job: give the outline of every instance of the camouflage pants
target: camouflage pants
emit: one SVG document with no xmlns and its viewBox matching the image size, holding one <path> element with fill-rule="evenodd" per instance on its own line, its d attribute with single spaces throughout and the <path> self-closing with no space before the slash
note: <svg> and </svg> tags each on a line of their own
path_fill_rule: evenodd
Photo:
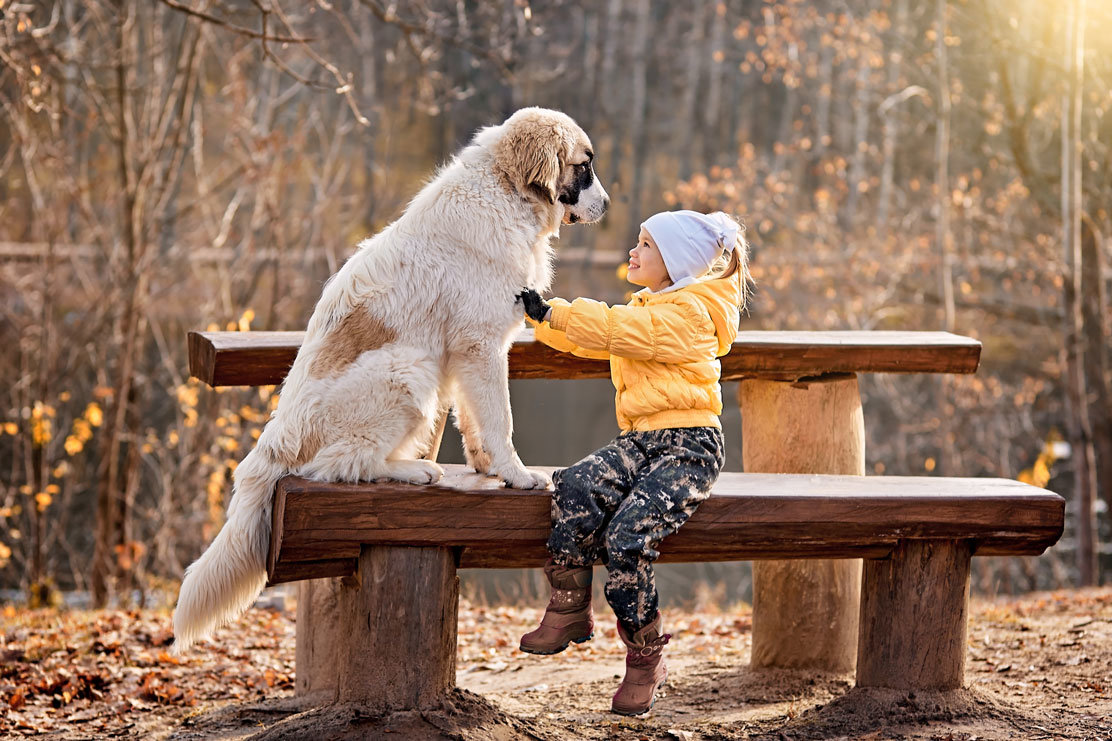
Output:
<svg viewBox="0 0 1112 741">
<path fill-rule="evenodd" d="M 724 440 L 721 430 L 709 426 L 622 433 L 614 441 L 570 467 L 554 472 L 555 490 L 552 501 L 552 528 L 547 547 L 557 563 L 568 566 L 589 566 L 602 557 L 609 572 L 604 594 L 617 617 L 633 632 L 652 622 L 657 615 L 658 599 L 652 563 L 660 556 L 656 548 L 662 539 L 678 530 L 708 495 L 724 464 Z"/>
</svg>

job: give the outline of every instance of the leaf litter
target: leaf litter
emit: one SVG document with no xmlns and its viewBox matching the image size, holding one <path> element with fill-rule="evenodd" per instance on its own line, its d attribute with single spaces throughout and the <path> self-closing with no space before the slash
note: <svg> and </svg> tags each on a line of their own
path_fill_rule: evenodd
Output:
<svg viewBox="0 0 1112 741">
<path fill-rule="evenodd" d="M 596 638 L 555 656 L 539 657 L 520 653 L 516 640 L 539 620 L 541 610 L 531 607 L 478 605 L 460 600 L 457 681 L 467 691 L 457 707 L 471 708 L 484 701 L 523 723 L 514 737 L 556 739 L 656 739 L 829 738 L 986 739 L 1041 738 L 1112 739 L 1112 587 L 1036 594 L 1002 600 L 972 600 L 965 690 L 954 693 L 867 692 L 853 689 L 853 676 L 802 671 L 749 671 L 752 615 L 748 607 L 668 611 L 670 681 L 650 714 L 637 718 L 618 718 L 608 713 L 610 698 L 622 674 L 624 652 L 606 606 L 596 606 Z M 186 728 L 242 739 L 283 716 L 227 710 L 259 708 L 294 696 L 294 609 L 254 609 L 182 657 L 169 654 L 173 634 L 167 610 L 95 611 L 22 610 L 7 605 L 0 616 L 0 736 L 163 738 L 192 738 Z M 446 737 L 483 738 L 484 734 L 447 733 Z"/>
</svg>

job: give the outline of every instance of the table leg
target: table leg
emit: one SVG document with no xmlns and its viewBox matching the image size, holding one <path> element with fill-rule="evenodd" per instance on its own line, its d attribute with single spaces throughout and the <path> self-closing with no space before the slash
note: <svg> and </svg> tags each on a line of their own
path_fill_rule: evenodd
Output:
<svg viewBox="0 0 1112 741">
<path fill-rule="evenodd" d="M 751 659 L 752 667 L 807 667 L 835 671 L 853 671 L 857 655 L 861 569 L 861 559 L 758 561 L 753 563 L 753 639 Z M 787 382 L 751 379 L 742 381 L 739 390 L 743 435 L 743 465 L 746 472 L 864 475 L 864 423 L 856 375 L 840 374 L 809 381 Z"/>
</svg>

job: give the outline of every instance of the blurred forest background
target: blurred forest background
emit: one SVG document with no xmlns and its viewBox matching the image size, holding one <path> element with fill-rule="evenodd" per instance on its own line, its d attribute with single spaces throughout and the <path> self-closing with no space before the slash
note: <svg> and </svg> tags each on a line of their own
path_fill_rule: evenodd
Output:
<svg viewBox="0 0 1112 741">
<path fill-rule="evenodd" d="M 618 271 L 641 220 L 659 209 L 728 209 L 748 224 L 757 289 L 742 328 L 951 330 L 983 341 L 982 368 L 970 377 L 863 376 L 868 468 L 873 474 L 1005 476 L 1051 487 L 1070 501 L 1066 537 L 1043 558 L 975 560 L 974 589 L 999 592 L 1093 583 L 1111 572 L 1112 406 L 1108 398 L 1108 234 L 1112 229 L 1112 5 L 1030 0 L 716 0 L 666 1 L 386 0 L 0 0 L 0 362 L 0 588 L 41 605 L 75 589 L 99 605 L 163 599 L 221 524 L 232 472 L 275 405 L 277 389 L 208 389 L 187 377 L 185 332 L 196 328 L 302 329 L 325 280 L 362 239 L 395 218 L 433 170 L 476 132 L 526 104 L 560 108 L 576 118 L 595 141 L 597 169 L 614 203 L 597 227 L 565 227 L 559 241 L 557 294 L 621 301 L 628 290 Z M 604 382 L 514 382 L 518 447 L 526 463 L 570 463 L 615 434 L 610 388 Z M 736 404 L 728 403 L 729 469 L 741 467 Z M 736 587 L 746 577 L 734 566 L 709 574 Z M 449 439 L 443 457 L 460 456 Z"/>
</svg>

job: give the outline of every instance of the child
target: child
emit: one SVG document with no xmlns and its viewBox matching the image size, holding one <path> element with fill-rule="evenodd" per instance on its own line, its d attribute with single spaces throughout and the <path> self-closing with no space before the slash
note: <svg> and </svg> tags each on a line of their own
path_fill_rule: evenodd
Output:
<svg viewBox="0 0 1112 741">
<path fill-rule="evenodd" d="M 706 215 L 692 211 L 660 212 L 642 223 L 637 246 L 630 250 L 627 280 L 646 289 L 635 293 L 628 305 L 611 307 L 590 299 L 544 301 L 530 288 L 519 294 L 539 340 L 556 349 L 588 357 L 609 358 L 616 392 L 616 413 L 621 432 L 614 441 L 570 467 L 555 472 L 549 560 L 544 569 L 553 591 L 539 628 L 521 637 L 521 651 L 549 655 L 592 638 L 591 583 L 593 562 L 601 556 L 608 569 L 605 597 L 618 618 L 618 632 L 627 649 L 626 674 L 612 702 L 613 712 L 632 716 L 649 711 L 666 676 L 661 651 L 671 636 L 663 632 L 652 565 L 660 541 L 680 528 L 708 495 L 724 464 L 724 444 L 719 417 L 722 408 L 719 357 L 728 353 L 735 338 L 748 284 L 747 247 L 740 225 L 722 212 Z"/>
</svg>

